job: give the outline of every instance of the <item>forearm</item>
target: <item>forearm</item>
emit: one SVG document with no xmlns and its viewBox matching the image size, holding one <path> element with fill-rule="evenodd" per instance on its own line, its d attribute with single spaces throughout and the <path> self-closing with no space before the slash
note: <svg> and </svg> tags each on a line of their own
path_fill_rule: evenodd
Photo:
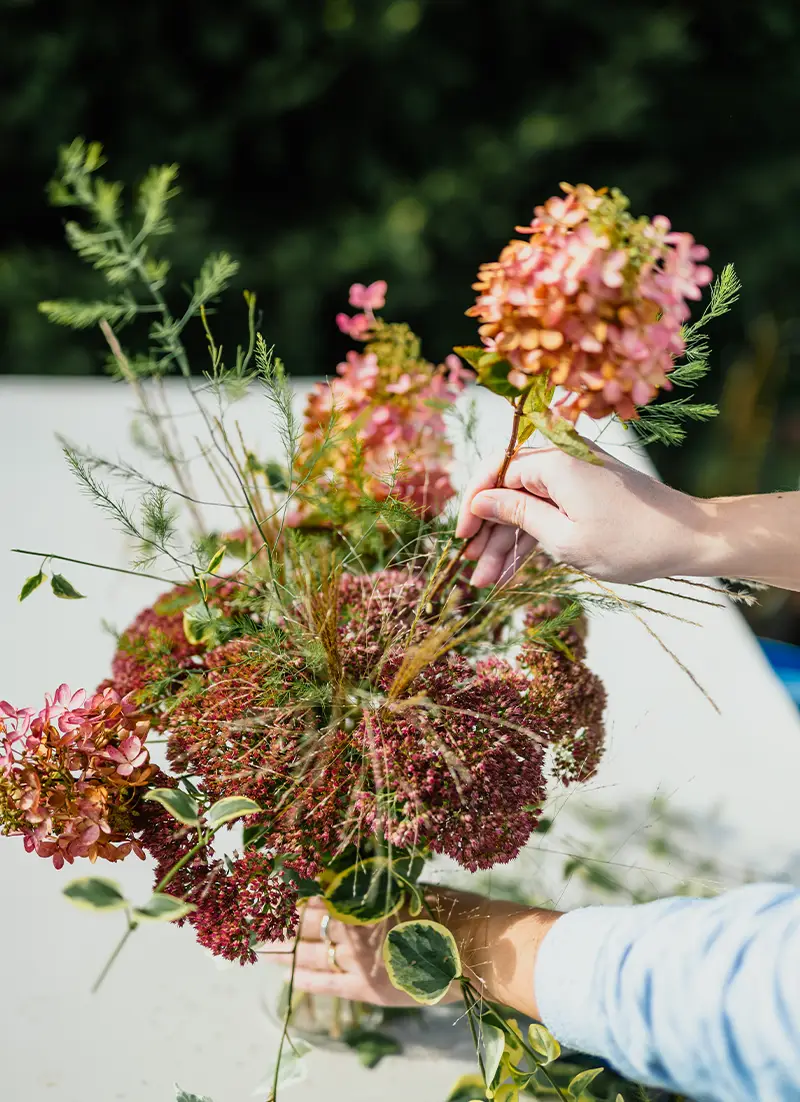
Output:
<svg viewBox="0 0 800 1102">
<path fill-rule="evenodd" d="M 749 579 L 789 590 L 800 591 L 800 492 L 786 492 L 742 497 L 713 499 L 699 502 L 705 521 L 699 534 L 681 552 L 679 573 L 690 575 L 720 576 Z"/>
<path fill-rule="evenodd" d="M 459 947 L 464 973 L 478 991 L 492 1001 L 515 1009 L 531 1018 L 539 1019 L 539 1009 L 532 979 L 541 942 L 561 913 L 462 893 L 452 894 L 443 891 L 430 896 L 429 901 L 436 919 L 451 930 Z"/>
</svg>

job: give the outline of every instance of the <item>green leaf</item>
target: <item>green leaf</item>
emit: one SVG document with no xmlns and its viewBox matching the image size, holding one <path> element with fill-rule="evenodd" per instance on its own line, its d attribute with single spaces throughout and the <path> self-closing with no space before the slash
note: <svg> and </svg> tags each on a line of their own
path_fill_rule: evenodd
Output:
<svg viewBox="0 0 800 1102">
<path fill-rule="evenodd" d="M 602 465 L 600 460 L 592 451 L 586 442 L 577 432 L 572 424 L 563 418 L 555 416 L 551 413 L 531 413 L 530 420 L 541 433 L 561 450 L 574 457 L 598 465 Z"/>
<path fill-rule="evenodd" d="M 57 597 L 65 599 L 84 599 L 84 595 L 77 591 L 63 575 L 59 574 L 54 574 L 51 580 L 51 585 L 52 591 Z"/>
<path fill-rule="evenodd" d="M 442 925 L 428 920 L 417 919 L 399 924 L 387 934 L 383 946 L 383 959 L 392 984 L 424 1005 L 434 1005 L 444 997 L 453 981 L 461 975 L 461 961 L 455 940 L 450 932 Z"/>
<path fill-rule="evenodd" d="M 194 645 L 206 644 L 212 646 L 219 642 L 222 628 L 223 612 L 218 608 L 209 608 L 201 602 L 185 610 L 183 617 L 183 628 L 187 641 Z M 197 578 L 198 583 L 202 583 L 203 579 Z"/>
<path fill-rule="evenodd" d="M 194 799 L 180 789 L 157 788 L 147 792 L 143 798 L 146 800 L 158 802 L 176 819 L 186 825 L 193 826 L 199 826 L 198 805 Z"/>
<path fill-rule="evenodd" d="M 486 353 L 486 349 L 481 346 L 456 346 L 453 351 L 468 363 L 473 369 L 477 369 L 480 360 Z"/>
<path fill-rule="evenodd" d="M 477 381 L 481 385 L 492 392 L 515 402 L 519 398 L 520 390 L 508 381 L 508 375 L 510 368 L 508 362 L 489 352 L 479 364 L 477 371 Z"/>
<path fill-rule="evenodd" d="M 529 1026 L 528 1033 L 528 1041 L 535 1054 L 539 1063 L 546 1065 L 553 1062 L 559 1058 L 561 1051 L 560 1044 L 544 1026 L 538 1023 L 534 1023 Z"/>
<path fill-rule="evenodd" d="M 499 1073 L 506 1044 L 506 1037 L 504 1031 L 497 1026 L 489 1024 L 484 1021 L 481 1025 L 481 1030 L 484 1053 L 484 1068 L 486 1084 L 490 1087 L 494 1087 Z"/>
<path fill-rule="evenodd" d="M 212 828 L 216 828 L 226 823 L 242 817 L 259 813 L 262 809 L 256 802 L 248 798 L 240 796 L 234 796 L 221 799 L 214 803 L 209 810 L 206 817 L 207 825 Z"/>
<path fill-rule="evenodd" d="M 35 591 L 42 583 L 47 576 L 40 570 L 37 574 L 29 577 L 24 583 L 19 595 L 19 602 L 23 601 Z"/>
<path fill-rule="evenodd" d="M 405 896 L 404 886 L 393 874 L 392 863 L 386 858 L 368 858 L 339 873 L 329 886 L 325 894 L 326 901 L 332 914 L 345 924 L 358 925 L 370 925 L 375 924 L 397 913 L 402 906 Z"/>
<path fill-rule="evenodd" d="M 113 911 L 125 909 L 128 904 L 126 899 L 118 885 L 110 880 L 98 877 L 87 877 L 70 882 L 63 890 L 63 894 L 74 904 L 87 909 L 105 911 Z"/>
<path fill-rule="evenodd" d="M 447 1102 L 472 1102 L 479 1099 L 483 1102 L 486 1088 L 483 1078 L 477 1074 L 472 1073 L 461 1076 L 456 1082 L 447 1098 Z"/>
<path fill-rule="evenodd" d="M 174 1084 L 175 1092 L 175 1102 L 213 1102 L 208 1096 L 198 1096 L 192 1093 L 183 1090 L 178 1084 Z"/>
<path fill-rule="evenodd" d="M 186 903 L 181 899 L 165 893 L 155 892 L 147 903 L 140 908 L 134 909 L 133 914 L 135 920 L 139 922 L 172 922 L 184 917 L 196 908 L 193 904 Z"/>
<path fill-rule="evenodd" d="M 543 374 L 534 377 L 532 384 L 525 393 L 522 408 L 523 414 L 528 417 L 536 413 L 544 413 L 549 407 L 555 391 L 554 387 L 550 382 L 550 374 Z"/>
<path fill-rule="evenodd" d="M 360 1063 L 371 1070 L 386 1056 L 391 1055 L 399 1055 L 402 1051 L 402 1047 L 398 1040 L 390 1035 L 379 1031 L 363 1029 L 359 1027 L 355 1027 L 345 1032 L 342 1040 L 357 1053 Z"/>
<path fill-rule="evenodd" d="M 586 1097 L 589 1086 L 603 1072 L 603 1068 L 597 1068 L 584 1071 L 575 1076 L 569 1083 L 568 1090 L 571 1096 L 576 1100 Z"/>
<path fill-rule="evenodd" d="M 279 1066 L 276 1080 L 274 1069 L 270 1072 L 257 1089 L 255 1093 L 268 1093 L 270 1101 L 274 1099 L 272 1092 L 274 1084 L 278 1091 L 301 1081 L 306 1077 L 307 1069 L 302 1062 L 303 1057 L 312 1051 L 312 1046 L 301 1038 L 291 1038 L 287 1037 L 278 1058 Z"/>
<path fill-rule="evenodd" d="M 516 443 L 518 448 L 525 443 L 536 430 L 535 424 L 526 416 L 522 416 L 519 423 Z"/>
<path fill-rule="evenodd" d="M 206 574 L 214 574 L 223 560 L 227 549 L 225 545 L 222 545 L 215 553 L 210 560 L 206 569 Z"/>
</svg>

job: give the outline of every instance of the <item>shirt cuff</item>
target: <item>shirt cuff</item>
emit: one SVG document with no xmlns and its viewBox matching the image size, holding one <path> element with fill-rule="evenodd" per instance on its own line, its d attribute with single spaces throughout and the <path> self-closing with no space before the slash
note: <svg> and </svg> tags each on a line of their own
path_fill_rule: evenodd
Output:
<svg viewBox="0 0 800 1102">
<path fill-rule="evenodd" d="M 602 956 L 604 946 L 615 927 L 630 914 L 630 909 L 610 906 L 593 906 L 575 910 L 563 915 L 550 927 L 539 947 L 535 968 L 535 996 L 542 1022 L 564 1047 L 578 1050 L 589 1055 L 608 1054 L 608 1032 L 602 1008 L 598 1003 L 595 979 L 597 965 Z"/>
</svg>

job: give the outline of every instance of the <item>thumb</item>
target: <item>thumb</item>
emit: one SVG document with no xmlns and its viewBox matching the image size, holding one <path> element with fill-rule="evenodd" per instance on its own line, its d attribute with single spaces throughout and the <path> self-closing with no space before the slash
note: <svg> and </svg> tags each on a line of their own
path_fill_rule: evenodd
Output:
<svg viewBox="0 0 800 1102">
<path fill-rule="evenodd" d="M 485 520 L 518 528 L 530 535 L 544 546 L 551 545 L 565 534 L 569 521 L 554 504 L 530 493 L 502 488 L 483 491 L 477 494 L 471 504 L 473 514 Z"/>
</svg>

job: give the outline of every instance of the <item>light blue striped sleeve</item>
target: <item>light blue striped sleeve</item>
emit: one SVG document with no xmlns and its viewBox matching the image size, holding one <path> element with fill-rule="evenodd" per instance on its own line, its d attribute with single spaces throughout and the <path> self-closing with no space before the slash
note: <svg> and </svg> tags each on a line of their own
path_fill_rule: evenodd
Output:
<svg viewBox="0 0 800 1102">
<path fill-rule="evenodd" d="M 570 912 L 557 920 L 542 941 L 536 965 L 535 989 L 542 1020 L 562 1045 L 601 1057 L 630 1079 L 684 1094 L 700 1102 L 780 1102 L 800 1099 L 800 891 L 785 884 L 759 884 L 737 889 L 710 900 L 673 898 L 631 907 L 589 907 Z"/>
</svg>

